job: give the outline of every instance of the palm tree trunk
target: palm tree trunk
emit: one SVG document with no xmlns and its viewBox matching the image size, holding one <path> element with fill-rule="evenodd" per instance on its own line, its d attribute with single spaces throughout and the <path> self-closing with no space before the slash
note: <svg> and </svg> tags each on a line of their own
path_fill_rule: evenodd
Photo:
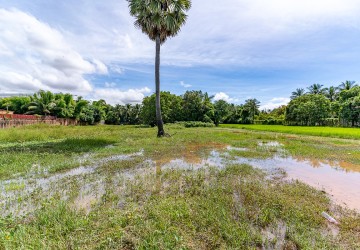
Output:
<svg viewBox="0 0 360 250">
<path fill-rule="evenodd" d="M 156 50 L 155 69 L 155 75 L 156 95 L 156 118 L 158 130 L 158 132 L 157 136 L 160 137 L 164 136 L 165 134 L 163 126 L 163 122 L 161 113 L 160 98 L 160 37 L 161 36 L 157 35 L 156 40 Z"/>
</svg>

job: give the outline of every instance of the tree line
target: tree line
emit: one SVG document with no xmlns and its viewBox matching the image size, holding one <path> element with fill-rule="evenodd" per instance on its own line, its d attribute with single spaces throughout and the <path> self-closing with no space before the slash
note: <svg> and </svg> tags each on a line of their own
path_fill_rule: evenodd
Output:
<svg viewBox="0 0 360 250">
<path fill-rule="evenodd" d="M 122 124 L 129 125 L 144 124 L 154 126 L 156 125 L 156 113 L 155 102 L 156 98 L 155 94 L 144 98 L 142 104 L 111 105 L 107 104 L 105 100 L 91 101 L 86 100 L 81 97 L 74 98 L 72 94 L 55 93 L 41 90 L 30 96 L 19 96 L 7 97 L 0 99 L 0 108 L 8 111 L 12 111 L 16 114 L 26 114 L 50 116 L 55 116 L 59 118 L 69 118 L 78 120 L 83 124 L 93 125 L 103 121 L 107 124 L 111 124 L 118 125 Z M 253 123 L 256 117 L 259 113 L 259 101 L 252 99 L 246 100 L 244 105 L 239 105 L 231 104 L 223 100 L 213 101 L 213 96 L 209 96 L 208 93 L 200 91 L 187 91 L 182 95 L 176 95 L 169 92 L 161 92 L 161 106 L 163 119 L 165 123 L 171 123 L 183 121 L 195 121 L 218 124 L 223 123 Z"/>
<path fill-rule="evenodd" d="M 161 110 L 164 123 L 172 123 L 184 121 L 192 121 L 217 124 L 221 123 L 236 124 L 277 124 L 311 126 L 360 126 L 360 86 L 356 85 L 354 81 L 346 81 L 336 87 L 325 88 L 320 84 L 314 84 L 305 89 L 297 89 L 292 92 L 289 104 L 270 110 L 259 110 L 260 102 L 256 99 L 245 100 L 244 104 L 237 104 L 229 103 L 223 100 L 216 100 L 206 92 L 191 90 L 179 96 L 163 90 L 160 94 Z M 154 126 L 157 124 L 156 117 L 156 94 L 143 98 L 142 104 L 110 105 L 105 100 L 89 101 L 79 97 L 74 98 L 72 94 L 54 93 L 42 90 L 30 96 L 14 96 L 0 99 L 0 108 L 19 114 L 30 114 L 55 116 L 61 118 L 70 118 L 78 120 L 83 124 L 96 124 L 102 121 L 107 124 L 123 125 L 131 125 L 142 124 Z"/>
<path fill-rule="evenodd" d="M 332 86 L 328 88 L 324 88 L 322 84 L 314 84 L 308 87 L 307 90 L 300 88 L 292 92 L 290 103 L 286 107 L 284 121 L 286 125 L 323 126 L 360 126 L 360 87 L 353 81 L 346 81 L 337 86 Z"/>
</svg>

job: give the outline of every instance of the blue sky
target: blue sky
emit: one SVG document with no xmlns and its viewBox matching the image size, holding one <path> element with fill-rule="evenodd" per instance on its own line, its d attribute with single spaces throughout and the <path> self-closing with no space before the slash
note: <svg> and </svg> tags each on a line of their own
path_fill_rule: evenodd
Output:
<svg viewBox="0 0 360 250">
<path fill-rule="evenodd" d="M 262 108 L 272 108 L 288 102 L 291 92 L 297 88 L 305 88 L 314 83 L 337 86 L 344 80 L 360 80 L 360 14 L 360 0 L 251 0 L 223 0 L 219 7 L 219 1 L 211 0 L 194 0 L 192 8 L 188 14 L 188 21 L 177 37 L 168 40 L 161 48 L 161 88 L 176 94 L 181 94 L 188 90 L 203 90 L 219 99 L 224 99 L 231 102 L 242 103 L 249 98 L 256 98 L 261 101 Z M 26 0 L 0 0 L 0 90 L 2 94 L 21 93 L 32 93 L 40 89 L 50 90 L 56 92 L 68 92 L 91 99 L 103 98 L 110 103 L 137 103 L 154 91 L 154 43 L 132 25 L 134 21 L 128 12 L 127 2 L 123 0 L 91 1 L 87 0 L 70 1 Z"/>
</svg>

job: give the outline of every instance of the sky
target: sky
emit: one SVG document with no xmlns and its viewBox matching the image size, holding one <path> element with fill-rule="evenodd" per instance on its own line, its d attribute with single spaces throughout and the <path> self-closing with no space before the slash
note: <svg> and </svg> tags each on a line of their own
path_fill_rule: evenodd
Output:
<svg viewBox="0 0 360 250">
<path fill-rule="evenodd" d="M 244 103 L 246 99 L 255 98 L 261 102 L 261 108 L 274 108 L 288 102 L 292 91 L 318 83 L 326 86 L 337 86 L 346 80 L 360 81 L 360 0 L 221 0 L 193 0 L 187 21 L 178 35 L 168 40 L 161 48 L 161 89 L 179 95 L 188 90 L 201 90 L 214 96 L 214 100 L 222 99 L 237 104 Z M 33 93 L 41 89 L 79 95 L 91 100 L 104 99 L 111 104 L 140 103 L 144 97 L 154 93 L 154 69 L 155 43 L 134 26 L 134 19 L 129 13 L 127 0 L 111 0 L 97 1 L 91 0 L 63 1 L 35 0 L 0 0 L 0 95 Z"/>
</svg>

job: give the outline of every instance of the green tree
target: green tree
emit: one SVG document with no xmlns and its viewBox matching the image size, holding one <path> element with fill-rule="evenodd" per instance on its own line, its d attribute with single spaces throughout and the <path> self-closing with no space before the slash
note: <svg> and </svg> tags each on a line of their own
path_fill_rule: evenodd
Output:
<svg viewBox="0 0 360 250">
<path fill-rule="evenodd" d="M 230 112 L 230 106 L 226 101 L 222 100 L 219 100 L 214 102 L 214 122 L 216 126 L 217 126 L 225 120 L 229 116 Z"/>
<path fill-rule="evenodd" d="M 291 125 L 306 125 L 308 126 L 323 125 L 326 118 L 330 117 L 330 102 L 325 96 L 317 94 L 309 94 L 307 95 L 301 96 L 290 101 L 290 102 L 286 108 L 286 112 L 285 117 L 286 122 Z"/>
<path fill-rule="evenodd" d="M 213 119 L 214 113 L 214 107 L 211 101 L 212 97 L 205 92 L 204 94 L 202 91 L 186 91 L 182 96 L 182 104 L 183 120 L 188 121 L 196 121 L 209 122 L 213 122 L 212 117 Z"/>
<path fill-rule="evenodd" d="M 325 89 L 324 89 L 322 84 L 313 84 L 306 89 L 308 89 L 308 93 L 311 94 L 323 94 L 325 93 Z"/>
<path fill-rule="evenodd" d="M 74 100 L 72 95 L 68 93 L 64 94 L 60 93 L 55 95 L 55 101 L 56 105 L 54 109 L 54 113 L 57 117 L 64 118 L 72 118 L 74 117 L 75 105 L 76 105 L 75 100 Z"/>
<path fill-rule="evenodd" d="M 344 90 L 340 92 L 339 115 L 342 120 L 343 125 L 347 126 L 352 125 L 350 126 L 355 126 L 359 124 L 360 120 L 359 121 L 360 107 L 360 86 L 355 86 L 347 90 Z"/>
<path fill-rule="evenodd" d="M 161 91 L 161 109 L 164 123 L 171 123 L 183 120 L 182 109 L 182 98 L 169 92 Z M 156 95 L 154 94 L 144 98 L 140 115 L 140 118 L 143 123 L 148 125 L 155 126 L 156 124 L 156 107 L 155 109 Z"/>
<path fill-rule="evenodd" d="M 182 25 L 186 22 L 187 16 L 185 12 L 189 10 L 191 6 L 191 0 L 127 0 L 129 3 L 130 14 L 135 17 L 135 26 L 141 29 L 143 33 L 147 34 L 151 40 L 155 41 L 156 45 L 155 72 L 156 100 L 156 116 L 158 131 L 157 136 L 160 137 L 164 136 L 165 134 L 161 112 L 160 99 L 160 46 L 170 37 L 176 36 L 180 30 Z"/>
<path fill-rule="evenodd" d="M 329 102 L 333 102 L 337 100 L 338 96 L 338 89 L 339 88 L 332 86 L 328 88 L 325 88 L 325 96 L 331 101 Z"/>
<path fill-rule="evenodd" d="M 351 81 L 347 80 L 346 81 L 341 83 L 338 88 L 339 88 L 340 91 L 345 90 L 350 90 L 352 88 L 358 86 L 355 83 L 355 81 Z"/>
<path fill-rule="evenodd" d="M 247 121 L 243 123 L 248 123 L 248 120 L 250 123 L 254 123 L 255 115 L 259 114 L 260 113 L 259 109 L 260 105 L 260 103 L 257 99 L 253 98 L 254 99 L 249 99 L 245 101 L 243 112 L 244 113 L 243 118 L 244 122 L 245 120 Z M 248 118 L 247 116 L 248 114 Z"/>
<path fill-rule="evenodd" d="M 229 114 L 225 120 L 224 119 L 224 123 L 231 124 L 237 124 L 241 122 L 241 116 L 243 108 L 243 106 L 241 105 L 230 104 L 228 108 L 229 112 Z"/>
<path fill-rule="evenodd" d="M 290 98 L 293 99 L 294 99 L 301 96 L 305 94 L 305 90 L 302 88 L 297 88 L 296 90 L 292 92 L 292 94 Z"/>
<path fill-rule="evenodd" d="M 79 96 L 76 101 L 75 106 L 74 114 L 73 116 L 78 120 L 80 120 L 80 115 L 83 109 L 84 109 L 89 106 L 89 101 L 85 100 L 80 96 Z"/>
<path fill-rule="evenodd" d="M 32 96 L 30 97 L 31 101 L 28 106 L 28 111 L 25 113 L 29 114 L 48 115 L 52 115 L 56 106 L 56 103 L 55 96 L 52 92 L 48 91 L 40 90 L 40 91 L 36 93 Z"/>
</svg>

